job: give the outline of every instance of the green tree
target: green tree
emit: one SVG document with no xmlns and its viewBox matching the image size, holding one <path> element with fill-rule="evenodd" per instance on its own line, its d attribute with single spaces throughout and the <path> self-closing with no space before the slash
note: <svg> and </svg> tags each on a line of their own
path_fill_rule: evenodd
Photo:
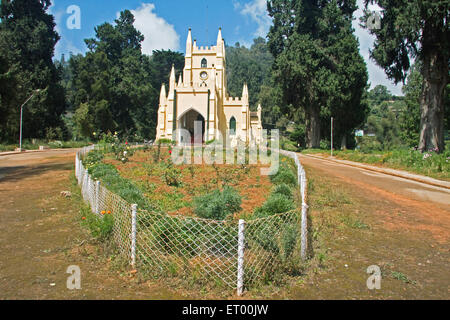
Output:
<svg viewBox="0 0 450 320">
<path fill-rule="evenodd" d="M 367 80 L 367 73 L 365 64 L 359 53 L 358 44 L 351 26 L 352 16 L 356 8 L 356 1 L 352 0 L 311 1 L 305 0 L 301 1 L 271 0 L 268 4 L 269 15 L 274 19 L 268 35 L 270 52 L 275 56 L 274 69 L 274 76 L 277 83 L 282 87 L 283 105 L 282 112 L 292 114 L 300 109 L 304 110 L 306 126 L 306 141 L 307 147 L 319 147 L 322 127 L 329 131 L 329 117 L 333 116 L 340 120 L 336 123 L 337 131 L 345 145 L 345 137 L 365 119 L 367 106 L 361 103 Z"/>
<path fill-rule="evenodd" d="M 405 81 L 410 67 L 410 59 L 414 58 L 422 64 L 421 70 L 423 81 L 420 104 L 421 110 L 419 149 L 423 151 L 437 148 L 440 153 L 445 149 L 444 140 L 445 90 L 449 80 L 449 43 L 450 35 L 447 23 L 449 18 L 450 4 L 449 0 L 424 0 L 416 1 L 400 0 L 396 1 L 378 0 L 365 0 L 366 6 L 365 20 L 372 15 L 367 9 L 368 3 L 376 3 L 381 9 L 381 23 L 380 28 L 369 28 L 370 33 L 376 36 L 374 47 L 370 55 L 385 71 L 388 77 L 396 82 Z"/>
<path fill-rule="evenodd" d="M 176 81 L 184 69 L 185 59 L 183 53 L 176 52 L 169 50 L 154 50 L 150 59 L 151 68 L 152 72 L 152 80 L 151 85 L 156 89 L 160 89 L 163 82 L 168 89 L 169 83 L 170 73 L 173 65 L 176 72 Z"/>
<path fill-rule="evenodd" d="M 228 93 L 234 97 L 241 96 L 243 88 L 244 82 L 246 82 L 249 90 L 250 108 L 256 111 L 257 104 L 261 102 L 260 94 L 262 85 L 267 85 L 271 75 L 271 69 L 273 61 L 273 57 L 270 53 L 265 39 L 259 37 L 253 40 L 253 44 L 249 49 L 236 43 L 234 47 L 230 46 L 226 46 L 227 72 L 227 79 Z"/>
<path fill-rule="evenodd" d="M 84 136 L 93 138 L 93 132 L 99 132 L 117 131 L 126 136 L 132 137 L 136 135 L 140 137 L 151 138 L 155 135 L 158 93 L 152 85 L 153 68 L 148 57 L 141 53 L 141 43 L 145 37 L 133 27 L 134 17 L 130 11 L 126 10 L 120 13 L 120 17 L 115 20 L 115 25 L 105 23 L 95 28 L 96 37 L 85 41 L 89 50 L 84 57 L 80 55 L 71 57 L 69 64 L 69 74 L 74 77 L 69 84 L 71 104 L 76 108 L 74 120 L 77 125 L 77 131 Z"/>
<path fill-rule="evenodd" d="M 400 134 L 403 141 L 411 147 L 416 146 L 419 140 L 420 128 L 420 99 L 423 83 L 423 78 L 420 72 L 420 63 L 416 63 L 413 67 L 407 79 L 407 83 L 403 86 L 402 91 L 405 96 L 405 110 L 402 114 L 400 122 L 401 131 Z"/>
<path fill-rule="evenodd" d="M 41 89 L 40 94 L 35 96 L 27 105 L 24 110 L 23 120 L 26 125 L 23 128 L 23 137 L 28 137 L 44 138 L 49 129 L 63 126 L 61 115 L 66 107 L 64 91 L 60 84 L 60 73 L 53 63 L 54 48 L 59 38 L 55 28 L 54 16 L 45 13 L 51 4 L 49 0 L 12 0 L 10 1 L 1 1 L 0 8 L 0 108 L 1 115 L 0 120 L 0 140 L 15 140 L 19 135 L 19 120 L 20 106 L 31 94 L 34 89 Z"/>
</svg>

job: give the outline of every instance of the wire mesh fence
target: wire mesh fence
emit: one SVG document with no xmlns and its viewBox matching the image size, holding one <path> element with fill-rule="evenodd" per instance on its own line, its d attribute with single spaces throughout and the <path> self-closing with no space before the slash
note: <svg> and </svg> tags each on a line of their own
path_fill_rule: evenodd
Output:
<svg viewBox="0 0 450 320">
<path fill-rule="evenodd" d="M 82 158 L 95 147 L 90 146 L 77 153 L 75 166 L 76 176 L 83 198 L 90 206 L 93 213 L 102 218 L 105 212 L 112 214 L 114 221 L 112 238 L 115 244 L 132 265 L 158 275 L 165 275 L 209 281 L 238 290 L 238 294 L 242 294 L 244 286 L 249 287 L 263 279 L 268 279 L 282 268 L 306 258 L 307 233 L 306 209 L 306 180 L 305 173 L 295 153 L 280 151 L 280 153 L 293 158 L 298 168 L 298 178 L 302 199 L 302 209 L 258 219 L 242 220 L 225 219 L 220 221 L 177 215 L 171 215 L 139 209 L 135 204 L 131 204 L 101 185 L 100 181 L 93 180 L 83 164 Z"/>
</svg>

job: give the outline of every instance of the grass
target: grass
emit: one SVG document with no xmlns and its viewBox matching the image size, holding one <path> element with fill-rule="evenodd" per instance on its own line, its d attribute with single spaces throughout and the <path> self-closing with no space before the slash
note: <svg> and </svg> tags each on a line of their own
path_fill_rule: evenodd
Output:
<svg viewBox="0 0 450 320">
<path fill-rule="evenodd" d="M 394 279 L 399 280 L 405 283 L 410 284 L 415 284 L 417 283 L 413 280 L 409 279 L 407 275 L 406 275 L 401 272 L 395 271 L 391 271 L 391 277 Z"/>
<path fill-rule="evenodd" d="M 447 181 L 450 181 L 450 150 L 448 146 L 446 151 L 440 154 L 434 153 L 435 152 L 421 153 L 420 151 L 404 149 L 399 149 L 388 151 L 377 151 L 366 153 L 355 150 L 337 150 L 333 152 L 334 156 L 339 159 L 354 161 L 384 167 L 403 170 Z M 318 149 L 308 149 L 303 151 L 304 154 L 325 154 L 330 155 L 329 151 Z"/>
<path fill-rule="evenodd" d="M 38 150 L 40 146 L 46 146 L 52 149 L 80 148 L 89 145 L 90 143 L 86 141 L 52 141 L 38 140 L 32 139 L 34 140 L 25 140 L 22 144 L 22 148 L 26 150 Z M 15 144 L 0 144 L 0 152 L 4 152 L 13 151 L 19 147 L 19 143 Z"/>
</svg>

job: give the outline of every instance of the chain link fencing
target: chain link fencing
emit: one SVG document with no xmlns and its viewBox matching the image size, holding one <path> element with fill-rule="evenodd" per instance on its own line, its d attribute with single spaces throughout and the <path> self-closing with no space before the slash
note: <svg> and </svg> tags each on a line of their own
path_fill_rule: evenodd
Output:
<svg viewBox="0 0 450 320">
<path fill-rule="evenodd" d="M 101 185 L 100 181 L 93 180 L 83 165 L 83 157 L 95 147 L 91 146 L 83 149 L 77 153 L 75 166 L 76 176 L 83 198 L 90 206 L 93 213 L 100 217 L 106 212 L 112 214 L 114 221 L 112 239 L 122 254 L 137 268 L 156 275 L 166 275 L 199 281 L 210 282 L 237 290 L 239 296 L 243 293 L 244 287 L 250 287 L 259 281 L 271 279 L 280 271 L 284 270 L 306 259 L 307 231 L 306 179 L 304 170 L 295 152 L 279 151 L 283 155 L 293 158 L 297 166 L 299 186 L 302 197 L 302 209 L 263 218 L 237 221 L 232 219 L 227 219 L 219 221 L 178 215 L 171 215 L 143 210 L 128 202 Z"/>
</svg>

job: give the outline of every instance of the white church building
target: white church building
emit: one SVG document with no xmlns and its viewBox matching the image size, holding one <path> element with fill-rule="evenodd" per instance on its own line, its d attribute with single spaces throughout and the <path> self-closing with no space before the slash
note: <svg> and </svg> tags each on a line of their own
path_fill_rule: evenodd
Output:
<svg viewBox="0 0 450 320">
<path fill-rule="evenodd" d="M 168 93 L 163 83 L 161 89 L 157 125 L 156 139 L 168 139 L 175 140 L 179 143 L 183 142 L 184 136 L 173 137 L 172 135 L 175 129 L 186 129 L 190 134 L 191 140 L 194 141 L 194 127 L 197 135 L 195 140 L 204 142 L 219 138 L 220 133 L 224 138 L 229 131 L 231 141 L 255 142 L 259 144 L 262 140 L 261 108 L 259 104 L 256 112 L 250 112 L 248 87 L 244 83 L 242 97 L 229 97 L 227 90 L 226 65 L 226 54 L 225 45 L 220 28 L 218 34 L 216 46 L 208 47 L 198 47 L 196 41 L 192 41 L 191 29 L 189 29 L 186 45 L 185 66 L 182 74 L 176 83 L 174 66 L 171 70 Z"/>
</svg>

